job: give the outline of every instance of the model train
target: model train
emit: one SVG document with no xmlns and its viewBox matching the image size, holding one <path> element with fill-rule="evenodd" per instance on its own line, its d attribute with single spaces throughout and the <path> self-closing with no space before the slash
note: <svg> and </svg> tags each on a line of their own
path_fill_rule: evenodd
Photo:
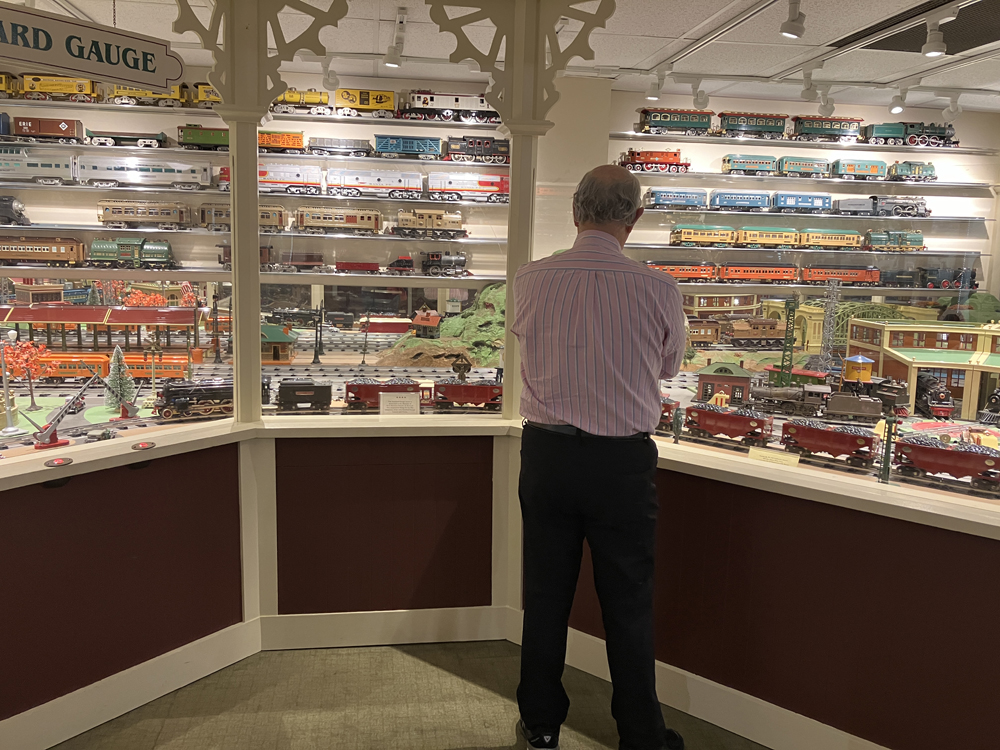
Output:
<svg viewBox="0 0 1000 750">
<path fill-rule="evenodd" d="M 423 174 L 416 172 L 398 172 L 378 170 L 353 170 L 332 168 L 324 171 L 315 166 L 268 163 L 260 165 L 258 182 L 261 192 L 284 192 L 292 194 L 320 195 L 324 194 L 343 197 L 376 197 L 400 200 L 425 198 Z M 473 173 L 456 173 L 432 172 L 427 175 L 427 199 L 443 201 L 468 201 L 497 203 L 509 203 L 510 183 L 508 176 Z M 219 189 L 229 191 L 230 167 L 221 167 L 219 175 Z"/>
<path fill-rule="evenodd" d="M 63 383 L 68 380 L 87 380 L 95 373 L 104 377 L 108 377 L 110 366 L 110 355 L 97 353 L 68 353 L 48 351 L 38 358 L 45 373 L 41 381 L 45 383 Z M 189 365 L 187 356 L 177 355 L 161 355 L 151 359 L 148 355 L 125 353 L 124 363 L 134 379 L 141 383 L 151 380 L 154 375 L 158 381 L 185 378 Z"/>
<path fill-rule="evenodd" d="M 42 265 L 52 267 L 74 267 L 174 269 L 178 267 L 169 242 L 140 238 L 94 239 L 89 246 L 74 238 L 0 236 L 0 266 L 21 265 Z"/>
<path fill-rule="evenodd" d="M 779 139 L 849 143 L 860 142 L 875 145 L 900 145 L 945 147 L 959 145 L 953 126 L 921 123 L 888 123 L 863 126 L 860 118 L 805 115 L 791 117 L 787 115 L 743 112 L 722 112 L 718 114 L 718 126 L 713 126 L 714 111 L 643 107 L 636 110 L 640 120 L 634 127 L 635 132 L 658 135 L 675 134 L 740 138 Z"/>
<path fill-rule="evenodd" d="M 103 188 L 136 186 L 169 187 L 177 189 L 195 190 L 212 185 L 212 168 L 206 165 L 200 166 L 174 161 L 156 161 L 136 158 L 120 159 L 97 156 L 79 156 L 73 155 L 55 156 L 46 161 L 32 155 L 27 148 L 6 145 L 0 147 L 0 179 L 33 182 L 46 185 L 77 184 Z"/>
<path fill-rule="evenodd" d="M 825 285 L 829 279 L 839 279 L 842 284 L 856 286 L 876 286 L 902 288 L 937 288 L 974 289 L 978 287 L 976 270 L 971 268 L 946 269 L 940 268 L 919 268 L 900 270 L 886 270 L 871 266 L 849 266 L 814 264 L 802 267 L 779 263 L 717 263 L 705 261 L 672 262 L 660 261 L 646 261 L 647 266 L 668 273 L 680 282 L 708 283 L 712 282 L 741 283 L 764 283 Z"/>
<path fill-rule="evenodd" d="M 675 211 L 733 211 L 822 214 L 864 216 L 928 217 L 931 213 L 923 197 L 889 196 L 875 196 L 833 200 L 831 194 L 793 191 L 779 191 L 772 193 L 765 191 L 747 191 L 718 189 L 711 192 L 701 189 L 669 188 L 650 188 L 644 195 L 645 208 Z"/>
<path fill-rule="evenodd" d="M 737 229 L 729 226 L 715 225 L 675 225 L 670 233 L 669 243 L 674 246 L 687 247 L 789 249 L 802 249 L 840 251 L 920 251 L 926 249 L 922 233 L 910 231 L 887 231 L 883 232 L 870 230 L 863 235 L 854 230 L 827 230 L 748 226 Z"/>
<path fill-rule="evenodd" d="M 421 405 L 439 410 L 448 410 L 456 407 L 469 406 L 481 407 L 491 411 L 498 411 L 502 408 L 503 386 L 498 382 L 491 380 L 468 381 L 457 378 L 448 378 L 437 381 L 433 386 L 423 386 L 416 380 L 400 377 L 382 381 L 364 377 L 348 380 L 345 385 L 345 400 L 349 411 L 365 411 L 379 408 L 380 393 L 419 393 Z"/>
<path fill-rule="evenodd" d="M 795 418 L 784 422 L 779 439 L 775 441 L 772 418 L 751 407 L 730 409 L 710 404 L 697 404 L 684 410 L 681 422 L 682 432 L 677 436 L 720 445 L 731 445 L 735 441 L 753 447 L 769 447 L 775 442 L 786 450 L 807 459 L 819 459 L 831 467 L 843 462 L 854 469 L 871 470 L 880 462 L 883 448 L 881 439 L 873 431 L 857 425 L 832 425 L 810 419 Z M 892 468 L 898 475 L 924 480 L 958 489 L 968 487 L 993 494 L 1000 492 L 1000 451 L 972 442 L 944 442 L 934 437 L 918 434 L 909 434 L 899 437 L 893 447 Z M 676 401 L 661 397 L 662 411 L 659 429 L 674 432 L 674 415 L 679 407 Z"/>
</svg>

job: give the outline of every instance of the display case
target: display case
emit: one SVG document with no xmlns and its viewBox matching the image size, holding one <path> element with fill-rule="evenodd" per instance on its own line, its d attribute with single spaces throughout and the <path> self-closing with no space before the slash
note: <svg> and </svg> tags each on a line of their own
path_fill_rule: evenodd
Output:
<svg viewBox="0 0 1000 750">
<path fill-rule="evenodd" d="M 862 107 L 832 118 L 800 115 L 793 104 L 738 101 L 713 113 L 673 107 L 670 97 L 650 108 L 637 96 L 620 93 L 609 139 L 609 160 L 630 169 L 642 184 L 645 212 L 624 249 L 629 256 L 678 279 L 688 317 L 688 346 L 681 374 L 663 384 L 662 437 L 690 441 L 712 451 L 743 450 L 770 462 L 781 461 L 870 476 L 872 481 L 909 482 L 933 489 L 1000 499 L 999 393 L 993 324 L 1000 316 L 995 284 L 997 142 L 984 123 L 929 124 L 935 113 L 913 110 L 911 120 L 923 115 L 927 123 L 893 124 L 883 111 Z"/>
</svg>

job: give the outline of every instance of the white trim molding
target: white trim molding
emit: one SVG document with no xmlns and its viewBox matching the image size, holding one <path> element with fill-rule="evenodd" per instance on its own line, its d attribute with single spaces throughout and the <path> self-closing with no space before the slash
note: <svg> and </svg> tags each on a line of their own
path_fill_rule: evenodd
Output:
<svg viewBox="0 0 1000 750">
<path fill-rule="evenodd" d="M 0 722 L 0 748 L 7 750 L 44 750 L 250 656 L 260 652 L 260 624 L 258 619 L 232 626 L 24 712 Z"/>
<path fill-rule="evenodd" d="M 657 691 L 660 702 L 775 750 L 889 750 L 884 747 L 734 689 L 661 662 L 656 662 Z M 610 680 L 604 640 L 570 628 L 566 664 L 603 679 Z"/>
<path fill-rule="evenodd" d="M 272 650 L 393 645 L 423 643 L 504 640 L 507 618 L 507 607 L 482 606 L 457 608 L 311 614 L 291 614 L 261 617 L 261 650 Z"/>
</svg>

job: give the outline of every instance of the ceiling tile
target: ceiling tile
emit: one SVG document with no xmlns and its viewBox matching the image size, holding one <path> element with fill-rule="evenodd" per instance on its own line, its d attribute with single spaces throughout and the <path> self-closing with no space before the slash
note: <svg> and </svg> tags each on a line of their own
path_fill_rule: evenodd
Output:
<svg viewBox="0 0 1000 750">
<path fill-rule="evenodd" d="M 776 3 L 746 23 L 741 25 L 723 37 L 724 41 L 731 41 L 755 43 L 802 44 L 821 46 L 897 13 L 916 4 L 913 0 L 880 0 L 876 3 L 869 0 L 802 0 L 801 10 L 806 16 L 806 33 L 800 40 L 790 40 L 780 34 L 779 27 L 787 18 L 788 4 L 784 2 Z"/>
<path fill-rule="evenodd" d="M 765 71 L 809 52 L 809 48 L 800 45 L 713 43 L 678 62 L 674 71 L 692 74 L 703 73 L 710 73 L 736 75 L 760 75 Z"/>
</svg>

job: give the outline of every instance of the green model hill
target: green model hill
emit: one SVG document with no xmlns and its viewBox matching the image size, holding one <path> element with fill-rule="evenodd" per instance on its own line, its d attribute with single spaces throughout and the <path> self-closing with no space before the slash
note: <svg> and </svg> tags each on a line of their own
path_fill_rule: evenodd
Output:
<svg viewBox="0 0 1000 750">
<path fill-rule="evenodd" d="M 471 306 L 460 314 L 443 320 L 440 325 L 441 339 L 421 339 L 414 336 L 404 336 L 392 347 L 384 351 L 378 360 L 380 366 L 450 367 L 451 362 L 461 354 L 465 354 L 476 367 L 495 367 L 498 363 L 498 352 L 505 339 L 506 284 L 500 283 L 484 288 Z"/>
</svg>

